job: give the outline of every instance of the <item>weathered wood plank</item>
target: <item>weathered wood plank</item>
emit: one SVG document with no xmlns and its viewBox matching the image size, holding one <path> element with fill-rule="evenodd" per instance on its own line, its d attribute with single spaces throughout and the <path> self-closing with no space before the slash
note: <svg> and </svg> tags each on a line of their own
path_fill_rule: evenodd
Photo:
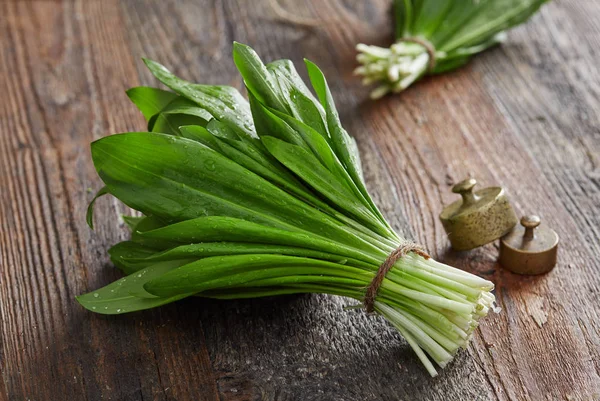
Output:
<svg viewBox="0 0 600 401">
<path fill-rule="evenodd" d="M 600 394 L 600 331 L 598 313 L 599 190 L 600 124 L 597 114 L 600 83 L 596 66 L 600 7 L 595 1 L 555 1 L 526 26 L 515 30 L 508 44 L 484 54 L 459 72 L 426 80 L 400 96 L 373 103 L 366 100 L 367 92 L 351 74 L 356 42 L 389 43 L 388 1 L 279 2 L 281 7 L 321 26 L 295 25 L 285 21 L 269 2 L 205 1 L 119 2 L 112 1 L 0 2 L 0 91 L 6 101 L 0 102 L 0 364 L 0 399 L 61 399 L 382 400 L 491 400 L 592 399 Z M 356 136 L 363 156 L 368 185 L 396 229 L 424 243 L 439 259 L 494 280 L 503 312 L 484 321 L 472 345 L 435 380 L 427 377 L 409 348 L 385 322 L 358 311 L 345 311 L 348 300 L 321 295 L 224 302 L 194 299 L 139 314 L 107 318 L 86 313 L 74 301 L 73 296 L 114 280 L 119 274 L 108 263 L 105 249 L 128 234 L 111 222 L 126 209 L 108 198 L 98 202 L 96 232 L 90 232 L 84 221 L 85 207 L 93 194 L 85 190 L 100 186 L 88 154 L 89 141 L 109 133 L 143 129 L 143 121 L 122 91 L 137 84 L 156 84 L 139 60 L 142 55 L 158 60 L 190 80 L 243 86 L 230 57 L 232 39 L 250 44 L 266 59 L 291 58 L 303 76 L 302 57 L 316 61 L 326 73 L 347 129 Z M 471 173 L 485 185 L 505 185 L 518 212 L 538 212 L 561 236 L 561 262 L 553 273 L 541 278 L 521 278 L 501 270 L 495 262 L 497 249 L 492 245 L 467 253 L 450 252 L 437 214 L 453 197 L 449 185 Z"/>
<path fill-rule="evenodd" d="M 3 76 L 10 102 L 2 112 L 2 159 L 6 167 L 2 169 L 2 188 L 9 188 L 3 207 L 3 249 L 11 249 L 3 257 L 2 298 L 3 344 L 3 374 L 10 399 L 180 399 L 216 399 L 216 390 L 201 328 L 194 324 L 194 310 L 185 311 L 186 334 L 174 336 L 182 324 L 167 324 L 173 316 L 179 316 L 178 306 L 123 320 L 91 316 L 74 303 L 74 296 L 119 277 L 113 268 L 107 268 L 106 247 L 126 235 L 122 227 L 100 223 L 94 234 L 84 224 L 85 205 L 94 195 L 85 188 L 97 187 L 97 181 L 89 156 L 89 142 L 107 132 L 129 131 L 141 127 L 143 121 L 124 95 L 124 89 L 137 81 L 132 56 L 124 39 L 117 2 L 3 2 L 3 42 Z M 124 211 L 115 201 L 100 204 L 99 213 L 113 216 Z M 195 346 L 180 350 L 178 344 L 186 341 Z M 180 364 L 198 367 L 181 369 Z M 163 344 L 170 344 L 165 353 Z"/>
</svg>

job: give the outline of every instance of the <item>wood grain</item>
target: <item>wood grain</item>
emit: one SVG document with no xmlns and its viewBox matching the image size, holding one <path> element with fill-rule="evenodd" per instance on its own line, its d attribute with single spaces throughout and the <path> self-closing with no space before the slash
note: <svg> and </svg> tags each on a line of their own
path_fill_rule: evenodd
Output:
<svg viewBox="0 0 600 401">
<path fill-rule="evenodd" d="M 370 103 L 367 92 L 352 75 L 355 43 L 390 43 L 389 1 L 279 1 L 281 7 L 319 26 L 295 25 L 283 20 L 268 1 L 203 1 L 31 0 L 0 2 L 0 304 L 0 400 L 600 400 L 600 262 L 600 144 L 599 3 L 594 0 L 555 0 L 528 24 L 512 31 L 506 44 L 485 53 L 459 71 L 423 81 L 401 95 Z M 344 124 L 359 142 L 368 186 L 395 229 L 424 243 L 437 258 L 495 281 L 502 313 L 484 320 L 471 346 L 435 379 L 429 378 L 406 344 L 383 320 L 343 308 L 352 302 L 338 297 L 314 295 L 238 301 L 186 300 L 151 311 L 116 317 L 102 317 L 85 312 L 74 300 L 74 296 L 118 278 L 106 255 L 106 249 L 128 235 L 123 226 L 112 223 L 127 209 L 108 197 L 98 202 L 96 231 L 85 226 L 85 207 L 100 184 L 89 157 L 89 142 L 107 134 L 145 128 L 143 120 L 127 99 L 123 90 L 139 84 L 156 85 L 139 58 L 145 56 L 158 60 L 189 80 L 243 86 L 230 57 L 232 40 L 251 44 L 266 60 L 289 58 L 300 65 L 303 56 L 318 63 L 329 79 Z M 560 263 L 550 275 L 534 278 L 517 277 L 496 265 L 497 247 L 492 244 L 471 252 L 451 252 L 437 215 L 453 198 L 449 186 L 468 175 L 476 176 L 482 186 L 503 185 L 520 213 L 536 212 L 561 235 Z"/>
</svg>

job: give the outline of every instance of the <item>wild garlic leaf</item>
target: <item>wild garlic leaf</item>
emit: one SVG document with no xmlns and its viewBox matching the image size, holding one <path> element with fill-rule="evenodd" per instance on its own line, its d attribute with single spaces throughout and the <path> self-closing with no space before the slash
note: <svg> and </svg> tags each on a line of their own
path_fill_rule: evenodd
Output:
<svg viewBox="0 0 600 401">
<path fill-rule="evenodd" d="M 111 247 L 108 251 L 111 260 L 115 266 L 121 270 L 124 274 L 129 275 L 147 266 L 146 265 L 140 266 L 135 263 L 132 263 L 128 260 L 144 259 L 157 253 L 157 250 L 149 247 L 147 247 L 133 241 L 123 241 Z"/>
<path fill-rule="evenodd" d="M 143 269 L 131 275 L 122 278 L 100 289 L 77 297 L 78 302 L 87 309 L 100 314 L 118 314 L 153 308 L 159 306 L 184 298 L 193 294 L 180 294 L 169 297 L 158 297 L 146 292 L 143 286 L 146 282 L 180 266 L 186 262 L 185 260 L 176 260 L 178 261 L 160 262 Z M 139 296 L 144 293 L 148 294 L 144 297 Z"/>
<path fill-rule="evenodd" d="M 274 202 L 274 198 L 266 196 L 275 186 L 255 175 L 243 167 L 195 141 L 156 133 L 129 133 L 107 137 L 93 143 L 92 148 L 92 155 L 97 171 L 111 192 L 117 194 L 120 199 L 131 207 L 148 215 L 155 215 L 170 221 L 176 221 L 203 215 L 229 215 L 276 226 L 287 226 L 269 212 L 268 205 Z M 238 180 L 242 175 L 247 183 L 254 182 L 253 186 L 245 186 Z M 158 153 L 161 157 L 155 158 Z"/>
<path fill-rule="evenodd" d="M 130 230 L 135 230 L 136 226 L 143 220 L 145 219 L 145 216 L 136 216 L 122 215 L 123 220 Z"/>
<path fill-rule="evenodd" d="M 211 120 L 207 126 L 207 130 L 217 138 L 217 142 L 221 153 L 225 155 L 232 155 L 236 153 L 229 149 L 232 148 L 246 155 L 235 159 L 241 165 L 247 168 L 251 171 L 269 180 L 281 188 L 301 198 L 322 209 L 326 206 L 302 183 L 272 156 L 268 152 L 262 143 L 257 139 L 244 136 L 238 138 L 231 135 L 231 130 L 225 125 L 216 120 Z M 229 147 L 224 147 L 223 143 L 229 145 Z"/>
<path fill-rule="evenodd" d="M 175 92 L 193 102 L 210 113 L 213 117 L 230 125 L 230 127 L 241 133 L 244 133 L 250 136 L 254 136 L 254 130 L 248 103 L 235 88 L 228 86 L 204 85 L 194 84 L 177 77 L 159 63 L 144 58 L 146 65 L 155 77 Z"/>
<path fill-rule="evenodd" d="M 341 223 L 284 191 L 235 162 L 197 142 L 188 139 L 153 133 L 129 133 L 106 137 L 92 143 L 92 156 L 96 170 L 111 192 L 127 205 L 148 215 L 153 215 L 172 222 L 203 216 L 219 215 L 234 217 L 282 229 L 300 229 L 319 235 L 336 238 L 352 238 L 351 234 L 340 228 Z"/>
<path fill-rule="evenodd" d="M 419 37 L 429 37 L 434 34 L 445 20 L 449 11 L 453 6 L 460 5 L 463 10 L 467 8 L 466 4 L 469 0 L 463 1 L 461 5 L 460 3 L 455 1 L 439 0 L 422 0 L 418 1 L 413 1 L 413 18 L 410 24 L 410 29 L 404 34 Z"/>
<path fill-rule="evenodd" d="M 159 114 L 184 114 L 198 117 L 208 122 L 214 117 L 210 112 L 200 107 L 193 102 L 185 98 L 178 96 L 177 98 L 160 110 Z"/>
<path fill-rule="evenodd" d="M 286 107 L 282 99 L 282 95 L 277 82 L 271 75 L 254 50 L 246 45 L 234 42 L 233 47 L 233 59 L 235 64 L 243 78 L 249 92 L 253 94 L 260 102 L 270 105 L 278 110 L 289 111 Z"/>
<path fill-rule="evenodd" d="M 210 257 L 187 264 L 148 281 L 144 285 L 144 289 L 154 295 L 164 297 L 177 296 L 182 294 L 197 293 L 215 288 L 232 287 L 240 284 L 251 285 L 255 281 L 271 278 L 283 277 L 287 274 L 293 275 L 293 269 L 302 269 L 303 274 L 308 274 L 345 277 L 352 276 L 363 278 L 365 274 L 363 270 L 349 266 L 307 258 L 267 254 L 256 254 L 254 255 L 234 255 Z"/>
<path fill-rule="evenodd" d="M 187 220 L 164 227 L 137 233 L 140 239 L 154 242 L 158 248 L 164 243 L 163 250 L 177 246 L 176 242 L 184 244 L 221 241 L 228 242 L 248 242 L 268 244 L 276 244 L 301 247 L 313 250 L 336 254 L 346 254 L 353 258 L 368 262 L 374 260 L 377 255 L 381 255 L 381 251 L 365 243 L 357 237 L 350 237 L 346 240 L 332 237 L 323 237 L 300 231 L 291 232 L 287 230 L 270 227 L 235 218 L 222 216 L 208 216 Z M 361 246 L 361 252 L 352 251 L 352 247 Z"/>
<path fill-rule="evenodd" d="M 497 34 L 525 21 L 543 5 L 547 0 L 469 0 L 459 5 L 455 5 L 453 9 L 460 9 L 460 11 L 454 11 L 446 17 L 446 21 L 453 21 L 455 24 L 448 24 L 450 28 L 447 32 L 446 37 L 441 36 L 437 37 L 438 50 L 448 52 L 461 47 L 473 46 L 492 37 Z M 441 31 L 445 30 L 447 26 L 441 25 Z"/>
<path fill-rule="evenodd" d="M 253 117 L 256 122 L 257 132 L 260 136 L 267 132 L 269 136 L 275 137 L 283 141 L 300 147 L 312 153 L 318 159 L 320 163 L 332 173 L 337 175 L 344 180 L 346 174 L 340 168 L 335 156 L 331 150 L 328 143 L 322 136 L 309 126 L 299 121 L 291 116 L 268 107 L 260 103 L 250 94 Z"/>
<path fill-rule="evenodd" d="M 220 138 L 234 140 L 239 141 L 250 140 L 256 139 L 255 134 L 253 138 L 251 138 L 245 135 L 239 135 L 232 129 L 226 124 L 216 119 L 213 119 L 207 124 L 206 129 L 210 131 L 214 135 Z"/>
<path fill-rule="evenodd" d="M 364 224 L 376 232 L 383 234 L 387 232 L 386 228 L 378 222 L 372 225 L 372 222 L 375 217 L 369 208 L 362 203 L 362 199 L 358 199 L 353 192 L 341 184 L 339 179 L 333 174 L 321 165 L 316 157 L 308 151 L 298 146 L 290 144 L 272 137 L 262 137 L 263 142 L 271 154 L 272 154 L 283 164 L 306 182 L 318 192 L 324 195 L 331 202 L 344 211 L 352 215 Z"/>
<path fill-rule="evenodd" d="M 208 121 L 194 115 L 175 113 L 161 113 L 155 117 L 157 117 L 150 132 L 161 133 L 179 136 L 181 136 L 181 132 L 179 128 L 182 126 L 196 125 L 197 126 L 206 126 Z"/>
<path fill-rule="evenodd" d="M 435 69 L 430 73 L 435 74 L 440 74 L 457 68 L 467 63 L 472 56 L 485 50 L 491 47 L 501 43 L 505 40 L 506 35 L 503 31 L 487 40 L 473 46 L 467 47 L 461 47 L 447 53 L 444 58 L 439 60 L 436 64 Z"/>
<path fill-rule="evenodd" d="M 279 86 L 280 92 L 284 101 L 287 105 L 287 110 L 290 110 L 290 114 L 278 109 L 272 105 L 265 103 L 266 106 L 274 109 L 279 112 L 290 116 L 309 126 L 324 137 L 326 140 L 329 137 L 324 120 L 324 110 L 308 89 L 298 74 L 290 60 L 279 60 L 268 64 L 267 63 L 266 68 L 275 79 Z"/>
<path fill-rule="evenodd" d="M 329 137 L 325 127 L 321 128 L 324 133 L 320 133 L 308 125 L 288 114 L 279 111 L 260 102 L 251 94 L 249 93 L 251 108 L 259 137 L 264 133 L 268 133 L 269 136 L 273 136 L 291 144 L 299 146 L 313 153 L 323 166 L 327 168 L 332 173 L 338 176 L 350 189 L 355 187 L 345 170 L 341 166 L 330 148 L 328 141 Z M 317 112 L 319 121 L 321 119 L 319 111 Z"/>
<path fill-rule="evenodd" d="M 301 93 L 314 104 L 318 113 L 324 116 L 324 111 L 298 73 L 292 61 L 285 59 L 269 62 L 265 66 L 277 83 L 280 90 L 287 98 L 286 100 L 291 103 L 295 102 L 290 91 L 293 87 L 297 93 Z M 290 104 L 290 106 L 295 107 L 295 105 Z"/>
<path fill-rule="evenodd" d="M 338 163 L 335 155 L 329 146 L 329 144 L 321 134 L 313 129 L 312 127 L 293 117 L 284 113 L 279 112 L 275 110 L 270 110 L 273 114 L 274 118 L 278 119 L 284 122 L 287 126 L 301 137 L 305 148 L 311 151 L 315 157 L 317 157 L 323 166 L 327 168 L 330 172 L 335 173 L 338 171 Z"/>
<path fill-rule="evenodd" d="M 206 127 L 209 132 L 218 139 L 221 143 L 225 143 L 243 153 L 247 156 L 264 166 L 275 171 L 279 174 L 283 174 L 288 176 L 293 179 L 289 173 L 270 155 L 268 153 L 260 141 L 255 138 L 245 137 L 234 137 L 230 135 L 230 131 L 227 126 L 221 123 L 216 120 L 212 120 Z"/>
<path fill-rule="evenodd" d="M 303 138 L 304 142 L 312 152 L 319 160 L 323 166 L 329 170 L 333 174 L 337 176 L 338 180 L 354 193 L 365 205 L 369 206 L 369 202 L 364 197 L 355 183 L 330 146 L 330 144 L 324 137 L 309 126 L 294 118 L 286 114 L 271 110 L 275 115 L 283 120 Z"/>
<path fill-rule="evenodd" d="M 327 123 L 328 131 L 331 137 L 333 148 L 338 158 L 342 162 L 353 179 L 357 184 L 361 181 L 359 172 L 360 166 L 360 158 L 356 147 L 349 134 L 343 128 L 339 119 L 339 116 L 334 104 L 333 99 L 325 78 L 321 70 L 315 64 L 310 61 L 305 59 L 305 63 L 308 71 L 310 80 L 317 95 L 326 112 Z"/>
<path fill-rule="evenodd" d="M 104 186 L 97 192 L 92 200 L 88 206 L 86 214 L 86 221 L 89 227 L 93 230 L 94 228 L 93 222 L 94 206 L 97 199 L 102 196 L 110 193 L 110 192 L 107 186 Z"/>
<path fill-rule="evenodd" d="M 208 131 L 204 126 L 194 125 L 184 125 L 179 127 L 180 132 L 182 137 L 196 141 L 211 149 L 220 153 L 223 153 L 217 138 Z"/>
<path fill-rule="evenodd" d="M 305 59 L 306 64 L 312 86 L 326 111 L 328 130 L 331 137 L 332 146 L 338 158 L 343 164 L 358 190 L 367 203 L 372 211 L 384 225 L 388 225 L 372 200 L 364 184 L 362 174 L 360 158 L 355 140 L 350 136 L 342 126 L 329 88 L 323 73 L 315 64 L 310 61 Z M 392 232 L 389 228 L 387 232 Z"/>
<path fill-rule="evenodd" d="M 255 98 L 253 94 L 249 94 L 251 109 L 256 128 L 256 131 L 259 137 L 266 135 L 273 136 L 292 144 L 293 144 L 303 147 L 308 147 L 301 135 L 291 128 L 286 122 L 279 118 L 267 107 Z"/>
<path fill-rule="evenodd" d="M 140 237 L 139 233 L 152 230 L 161 228 L 166 226 L 167 224 L 165 220 L 157 216 L 153 215 L 144 216 L 135 226 L 132 230 L 131 241 L 148 248 L 157 249 L 163 249 L 170 246 L 174 246 L 178 245 L 174 242 L 169 242 L 168 240 L 162 241 L 154 241 L 145 239 Z"/>
<path fill-rule="evenodd" d="M 175 99 L 179 96 L 175 93 L 156 88 L 140 86 L 141 87 L 135 87 L 128 90 L 126 92 L 131 101 L 135 104 L 145 117 L 147 121 L 149 120 Z"/>
<path fill-rule="evenodd" d="M 220 138 L 214 136 L 207 130 L 202 127 L 196 126 L 185 126 L 180 128 L 183 137 L 195 140 L 205 145 L 231 159 L 256 174 L 264 178 L 290 193 L 292 193 L 304 198 L 310 199 L 315 197 L 297 179 L 286 170 L 282 168 L 280 169 L 263 159 L 263 164 L 247 154 L 253 151 L 247 144 L 240 141 L 234 141 L 236 147 L 232 146 L 227 142 Z"/>
<path fill-rule="evenodd" d="M 206 126 L 213 117 L 208 111 L 199 107 L 194 103 L 183 97 L 178 96 L 174 100 L 149 119 L 148 124 L 148 131 L 152 132 L 167 133 L 176 135 L 180 135 L 179 127 L 183 125 L 197 125 Z"/>
<path fill-rule="evenodd" d="M 159 262 L 194 258 L 197 259 L 215 256 L 235 255 L 268 254 L 274 254 L 292 256 L 307 257 L 346 264 L 352 266 L 369 267 L 368 263 L 352 258 L 347 258 L 342 255 L 329 253 L 300 247 L 288 246 L 277 244 L 251 243 L 237 242 L 202 242 L 182 245 L 159 252 L 152 250 L 152 254 L 124 256 L 121 258 L 126 262 L 141 266 L 145 264 L 149 265 Z"/>
</svg>

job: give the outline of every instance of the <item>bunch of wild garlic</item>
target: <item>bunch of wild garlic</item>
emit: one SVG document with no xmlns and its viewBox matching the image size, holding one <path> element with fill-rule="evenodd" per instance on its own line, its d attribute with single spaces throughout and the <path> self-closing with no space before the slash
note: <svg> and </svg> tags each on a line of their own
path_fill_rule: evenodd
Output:
<svg viewBox="0 0 600 401">
<path fill-rule="evenodd" d="M 355 74 L 362 76 L 364 85 L 375 84 L 379 85 L 370 93 L 372 98 L 377 99 L 389 93 L 396 93 L 404 90 L 417 80 L 428 74 L 437 74 L 456 69 L 466 63 L 471 57 L 504 40 L 508 29 L 524 22 L 538 10 L 547 0 L 395 0 L 394 6 L 395 32 L 395 43 L 389 48 L 360 44 L 356 47 L 358 51 L 357 60 L 361 65 L 355 69 Z"/>
<path fill-rule="evenodd" d="M 296 293 L 325 293 L 353 298 L 365 303 L 366 308 L 383 316 L 404 336 L 431 375 L 437 374 L 431 360 L 443 368 L 460 348 L 466 346 L 479 320 L 494 306 L 493 283 L 468 273 L 436 262 L 417 247 L 399 238 L 384 218 L 365 189 L 356 143 L 342 127 L 324 76 L 315 64 L 305 61 L 316 98 L 311 94 L 289 60 L 280 60 L 265 65 L 251 48 L 236 42 L 233 57 L 248 89 L 249 103 L 233 87 L 193 84 L 176 77 L 157 62 L 145 60 L 150 71 L 173 92 L 147 87 L 133 88 L 127 93 L 148 120 L 148 131 L 107 136 L 91 145 L 94 164 L 105 186 L 97 195 L 110 194 L 144 215 L 125 218 L 132 230 L 131 240 L 114 245 L 109 251 L 112 260 L 127 276 L 105 287 L 77 298 L 84 307 L 97 313 L 117 314 L 152 308 L 193 295 L 218 299 L 247 298 Z M 88 223 L 92 223 L 93 201 L 88 212 Z"/>
</svg>

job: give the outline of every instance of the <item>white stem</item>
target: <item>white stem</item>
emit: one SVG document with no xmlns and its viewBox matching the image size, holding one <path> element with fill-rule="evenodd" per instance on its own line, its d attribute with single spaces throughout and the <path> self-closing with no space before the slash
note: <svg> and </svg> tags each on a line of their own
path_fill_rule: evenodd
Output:
<svg viewBox="0 0 600 401">
<path fill-rule="evenodd" d="M 426 73 L 429 63 L 429 55 L 423 46 L 415 43 L 401 43 L 394 44 L 388 49 L 376 46 L 371 46 L 363 44 L 359 44 L 355 47 L 359 53 L 357 56 L 357 60 L 362 66 L 356 69 L 355 73 L 369 79 L 365 82 L 379 82 L 380 86 L 371 92 L 371 97 L 375 99 L 379 98 L 392 91 L 397 92 L 405 89 Z"/>
</svg>

